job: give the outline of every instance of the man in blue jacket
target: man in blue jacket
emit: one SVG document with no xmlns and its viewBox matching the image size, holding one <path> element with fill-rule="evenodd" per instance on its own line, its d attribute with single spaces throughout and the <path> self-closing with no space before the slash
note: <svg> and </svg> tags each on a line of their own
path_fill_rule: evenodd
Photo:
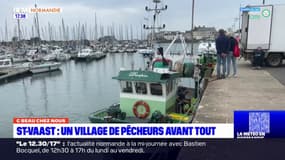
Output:
<svg viewBox="0 0 285 160">
<path fill-rule="evenodd" d="M 220 29 L 219 32 L 219 34 L 216 40 L 217 59 L 217 77 L 218 79 L 225 78 L 226 70 L 226 58 L 228 54 L 228 50 L 229 40 L 227 36 L 225 35 L 225 31 L 222 29 Z M 222 65 L 222 75 L 221 77 L 220 69 Z"/>
</svg>

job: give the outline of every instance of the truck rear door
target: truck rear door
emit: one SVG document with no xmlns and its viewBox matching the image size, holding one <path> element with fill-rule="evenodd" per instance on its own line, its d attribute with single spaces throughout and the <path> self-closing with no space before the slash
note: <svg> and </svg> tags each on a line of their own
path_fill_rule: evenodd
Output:
<svg viewBox="0 0 285 160">
<path fill-rule="evenodd" d="M 244 11 L 242 15 L 242 19 L 241 34 L 241 43 L 244 49 L 248 48 L 247 47 L 247 39 L 248 29 L 248 25 L 249 15 L 247 11 Z"/>
</svg>

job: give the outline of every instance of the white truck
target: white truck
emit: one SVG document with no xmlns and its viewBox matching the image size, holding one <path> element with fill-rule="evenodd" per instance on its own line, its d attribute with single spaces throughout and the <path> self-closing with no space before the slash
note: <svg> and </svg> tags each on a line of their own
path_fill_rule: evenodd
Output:
<svg viewBox="0 0 285 160">
<path fill-rule="evenodd" d="M 258 6 L 248 6 L 242 9 L 242 15 L 241 38 L 241 49 L 243 57 L 247 60 L 252 60 L 252 56 L 254 52 L 254 50 L 260 47 L 264 50 L 265 54 L 265 63 L 270 66 L 276 67 L 281 65 L 283 60 L 285 57 L 285 5 L 262 5 Z"/>
</svg>

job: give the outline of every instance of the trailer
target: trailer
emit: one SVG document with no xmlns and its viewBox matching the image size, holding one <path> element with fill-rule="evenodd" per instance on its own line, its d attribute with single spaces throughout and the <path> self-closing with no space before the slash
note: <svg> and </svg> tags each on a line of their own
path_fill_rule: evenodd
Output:
<svg viewBox="0 0 285 160">
<path fill-rule="evenodd" d="M 273 67 L 277 67 L 281 65 L 283 60 L 285 57 L 285 5 L 261 5 L 259 6 L 248 6 L 241 9 L 242 13 L 241 39 L 241 46 L 242 56 L 247 60 L 252 60 L 254 51 L 259 47 L 266 53 L 264 59 L 266 64 Z"/>
</svg>

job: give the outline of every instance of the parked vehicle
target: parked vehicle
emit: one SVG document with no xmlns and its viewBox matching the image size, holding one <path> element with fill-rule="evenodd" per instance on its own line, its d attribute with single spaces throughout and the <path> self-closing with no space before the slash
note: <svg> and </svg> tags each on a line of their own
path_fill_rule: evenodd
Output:
<svg viewBox="0 0 285 160">
<path fill-rule="evenodd" d="M 247 60 L 252 60 L 253 55 L 254 51 L 259 47 L 265 52 L 264 58 L 267 65 L 275 67 L 280 66 L 285 58 L 285 45 L 284 41 L 285 35 L 284 29 L 285 23 L 284 19 L 285 17 L 285 5 L 262 5 L 258 6 L 248 6 L 243 9 L 242 17 L 241 40 L 241 49 L 243 57 Z"/>
</svg>

